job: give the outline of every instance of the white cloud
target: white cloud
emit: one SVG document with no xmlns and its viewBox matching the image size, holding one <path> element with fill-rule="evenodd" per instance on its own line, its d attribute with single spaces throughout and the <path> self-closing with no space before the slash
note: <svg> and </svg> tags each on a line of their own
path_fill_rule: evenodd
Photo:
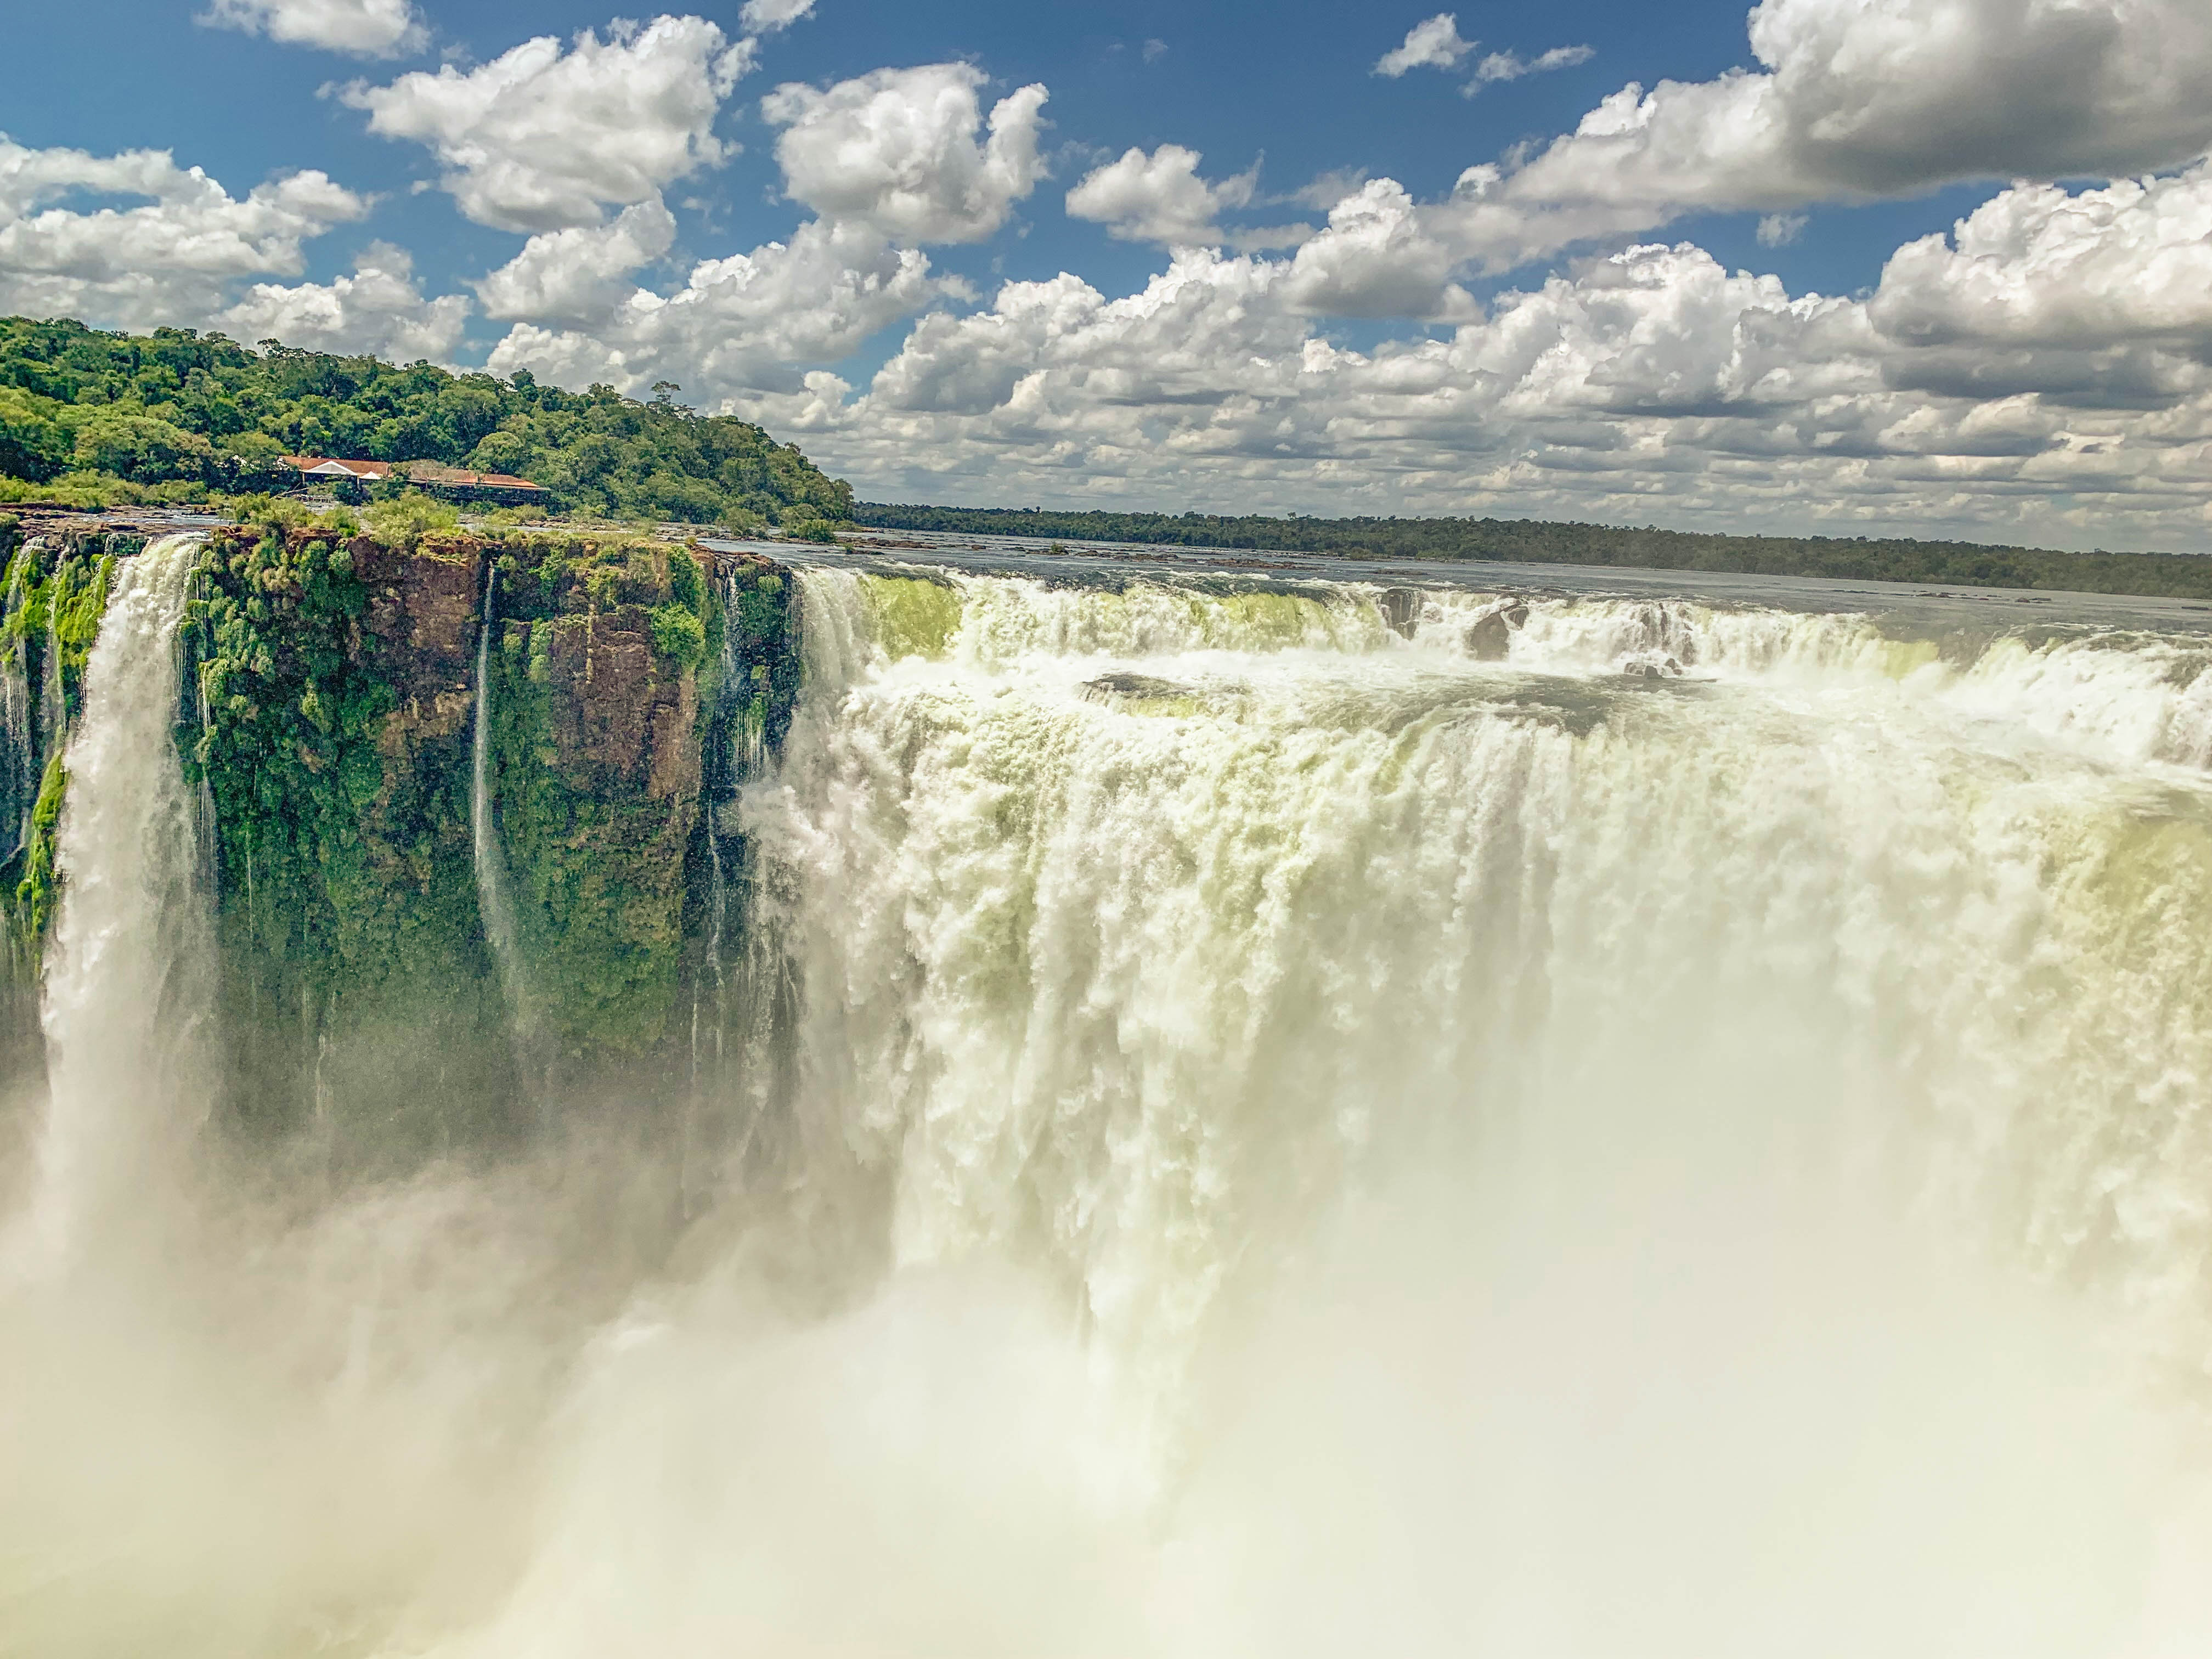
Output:
<svg viewBox="0 0 2212 1659">
<path fill-rule="evenodd" d="M 1457 249 L 1430 234 L 1426 218 L 1396 181 L 1384 179 L 1370 180 L 1331 208 L 1328 227 L 1298 248 L 1285 291 L 1296 305 L 1310 313 L 1336 316 L 1461 320 L 1477 313 L 1476 303 L 1450 277 L 1461 258 Z"/>
<path fill-rule="evenodd" d="M 414 281 L 410 256 L 387 243 L 372 243 L 357 258 L 354 274 L 325 284 L 257 284 L 216 319 L 233 337 L 250 342 L 275 337 L 289 346 L 349 355 L 374 355 L 394 362 L 447 361 L 459 341 L 471 307 L 465 296 L 450 295 L 426 301 Z"/>
<path fill-rule="evenodd" d="M 1912 193 L 1963 179 L 2112 177 L 2189 161 L 2212 146 L 2212 106 L 2201 90 L 2212 75 L 2212 8 L 2195 0 L 1765 0 L 1751 13 L 1751 43 L 1763 69 L 1700 82 L 1624 87 L 1523 167 L 1470 168 L 1435 229 L 1492 269 L 1505 269 L 1581 240 L 1639 233 L 1692 210 L 1783 211 L 1817 202 Z"/>
<path fill-rule="evenodd" d="M 1756 239 L 1760 246 L 1777 247 L 1791 245 L 1798 240 L 1809 221 L 1807 215 L 1775 213 L 1762 216 L 1756 228 Z"/>
<path fill-rule="evenodd" d="M 995 233 L 1045 173 L 1036 149 L 1044 86 L 1026 85 L 997 103 L 989 115 L 988 141 L 975 142 L 984 122 L 976 95 L 987 77 L 966 64 L 942 64 L 902 70 L 883 70 L 822 89 L 799 82 L 781 86 L 762 100 L 764 118 L 784 129 L 775 148 L 790 196 L 837 224 L 866 227 L 893 240 L 912 243 L 976 242 Z"/>
<path fill-rule="evenodd" d="M 747 0 L 740 13 L 740 23 L 746 31 L 755 33 L 772 33 L 785 27 L 811 14 L 817 0 Z"/>
<path fill-rule="evenodd" d="M 1934 235 L 1907 244 L 1889 259 L 1869 309 L 1875 322 L 1890 337 L 1913 344 L 2035 347 L 2093 350 L 2136 343 L 2159 343 L 2212 360 L 2212 163 L 2203 163 L 2180 174 L 2070 192 L 2053 185 L 2020 185 L 2004 191 L 1956 224 L 1951 236 Z"/>
<path fill-rule="evenodd" d="M 514 258 L 482 280 L 477 287 L 487 316 L 503 320 L 522 320 L 586 329 L 614 317 L 637 289 L 629 274 L 665 255 L 674 243 L 677 228 L 673 216 L 658 197 L 628 208 L 605 227 L 574 227 L 534 235 Z"/>
<path fill-rule="evenodd" d="M 744 401 L 753 393 L 790 392 L 805 381 L 805 368 L 843 358 L 877 331 L 948 295 L 964 293 L 958 284 L 931 276 L 926 255 L 890 247 L 871 232 L 811 222 L 784 242 L 695 266 L 685 286 L 669 296 L 640 287 L 583 327 L 519 321 L 493 352 L 489 365 L 498 374 L 524 367 L 555 383 L 577 386 L 598 380 L 633 392 L 662 378 L 673 380 L 702 398 Z M 486 281 L 487 295 L 497 291 L 504 304 L 521 304 L 535 272 L 525 271 L 495 289 L 504 271 Z M 592 252 L 609 265 L 653 240 L 641 233 L 624 252 L 611 252 L 623 233 L 618 221 Z M 552 301 L 574 307 L 574 298 L 554 273 L 537 289 Z"/>
<path fill-rule="evenodd" d="M 1362 354 L 1314 333 L 1291 262 L 1186 248 L 1139 294 L 1112 301 L 1075 276 L 1007 284 L 982 313 L 927 316 L 860 397 L 812 385 L 805 401 L 810 451 L 875 499 L 1007 500 L 1267 510 L 1491 513 L 1851 534 L 1890 532 L 2198 547 L 2212 539 L 2212 352 L 2136 343 L 1953 353 L 1886 336 L 1858 301 L 1791 295 L 1777 278 L 1729 272 L 1697 247 L 1648 246 L 1583 264 L 1527 291 L 1506 293 L 1445 337 L 1393 342 Z M 2162 317 L 2193 343 L 2194 314 Z"/>
<path fill-rule="evenodd" d="M 1478 44 L 1459 37 L 1455 14 L 1443 12 L 1418 23 L 1408 32 L 1401 46 L 1384 54 L 1374 65 L 1373 73 L 1392 78 L 1400 77 L 1416 67 L 1455 68 Z"/>
<path fill-rule="evenodd" d="M 167 151 L 135 150 L 103 157 L 69 149 L 30 149 L 0 136 L 0 313 L 76 317 L 112 325 L 199 325 L 223 304 L 233 284 L 249 275 L 295 275 L 303 268 L 301 243 L 368 212 L 368 202 L 314 170 L 278 176 L 238 200 L 198 167 L 179 168 Z M 141 204 L 80 211 L 59 204 L 78 191 L 141 199 Z"/>
<path fill-rule="evenodd" d="M 1580 65 L 1595 57 L 1594 49 L 1585 44 L 1549 49 L 1533 59 L 1525 59 L 1510 52 L 1492 53 L 1485 57 L 1478 65 L 1474 78 L 1462 89 L 1464 95 L 1472 96 L 1483 86 Z"/>
<path fill-rule="evenodd" d="M 1257 168 L 1212 185 L 1198 176 L 1201 155 L 1179 145 L 1163 144 L 1150 155 L 1133 147 L 1115 161 L 1092 170 L 1066 195 L 1066 210 L 1072 216 L 1106 225 L 1110 237 L 1174 246 L 1213 245 L 1226 240 L 1217 222 L 1222 210 L 1243 207 L 1251 201 L 1257 179 Z"/>
<path fill-rule="evenodd" d="M 206 26 L 236 28 L 251 34 L 264 34 L 280 43 L 310 46 L 366 57 L 388 57 L 419 49 L 427 40 L 427 31 L 410 0 L 213 0 L 209 10 L 194 20 Z"/>
<path fill-rule="evenodd" d="M 447 170 L 441 181 L 465 216 L 481 223 L 515 231 L 550 230 L 600 222 L 602 205 L 646 202 L 674 179 L 721 162 L 731 151 L 711 131 L 720 101 L 751 64 L 751 42 L 731 43 L 716 25 L 695 16 L 661 16 L 645 27 L 617 21 L 604 41 L 586 29 L 565 48 L 556 36 L 535 37 L 476 70 L 410 73 L 382 88 L 357 82 L 341 91 L 344 102 L 369 112 L 371 131 L 386 137 L 416 140 L 429 147 Z"/>
</svg>

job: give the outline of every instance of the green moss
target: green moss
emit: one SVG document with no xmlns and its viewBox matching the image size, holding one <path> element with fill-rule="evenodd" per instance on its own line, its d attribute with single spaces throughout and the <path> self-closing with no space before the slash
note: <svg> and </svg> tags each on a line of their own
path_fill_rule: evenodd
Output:
<svg viewBox="0 0 2212 1659">
<path fill-rule="evenodd" d="M 649 613 L 651 632 L 656 651 L 682 670 L 694 670 L 705 659 L 708 640 L 702 619 L 696 611 L 676 603 L 653 607 Z"/>
<path fill-rule="evenodd" d="M 23 647 L 29 659 L 33 696 L 41 693 L 50 676 L 46 653 L 51 646 L 58 654 L 58 681 L 64 703 L 60 726 L 70 725 L 82 709 L 83 674 L 112 590 L 115 558 L 101 538 L 90 538 L 58 547 L 33 542 L 22 544 L 9 562 L 5 580 L 5 613 L 0 619 L 0 650 Z"/>
<path fill-rule="evenodd" d="M 187 617 L 201 718 L 179 728 L 188 775 L 206 780 L 216 815 L 219 937 L 237 1108 L 245 1118 L 283 1127 L 323 1094 L 301 1080 L 332 1051 L 358 1074 L 378 1113 L 404 1116 L 430 1074 L 479 1090 L 500 1067 L 499 1018 L 477 917 L 470 844 L 466 732 L 412 743 L 397 694 L 361 625 L 369 598 L 350 550 L 313 532 L 270 527 L 258 535 L 211 543 Z M 415 1124 L 416 1139 L 437 1126 Z M 377 1033 L 401 1034 L 380 1047 Z"/>
<path fill-rule="evenodd" d="M 21 762 L 39 774 L 35 803 L 10 802 L 9 816 L 30 804 L 30 834 L 0 867 L 0 915 L 3 915 L 11 972 L 18 981 L 34 981 L 59 901 L 55 843 L 68 784 L 60 750 L 82 710 L 86 666 L 112 590 L 115 560 L 109 538 L 94 535 L 54 541 L 27 541 L 14 549 L 0 589 L 0 652 L 8 660 L 6 672 L 21 674 L 27 729 L 12 738 L 29 747 Z"/>
<path fill-rule="evenodd" d="M 699 813 L 686 744 L 725 744 L 732 722 L 763 742 L 787 722 L 798 678 L 784 580 L 765 567 L 715 583 L 690 550 L 640 538 L 505 531 L 490 541 L 430 526 L 404 558 L 365 538 L 348 548 L 309 525 L 258 528 L 212 545 L 191 614 L 202 720 L 180 732 L 189 764 L 214 793 L 219 828 L 220 916 L 231 1027 L 261 1033 L 232 1062 L 252 1113 L 295 1125 L 307 1110 L 409 1123 L 416 1148 L 438 1129 L 439 1098 L 453 1112 L 453 1070 L 515 1122 L 533 1115 L 518 1102 L 548 1073 L 573 1083 L 610 1065 L 658 1064 L 685 980 L 686 863 Z M 426 685 L 407 625 L 393 624 L 409 594 L 434 595 L 450 628 L 456 568 L 488 564 L 498 586 L 487 686 L 495 822 L 517 915 L 520 971 L 512 1008 L 500 990 L 477 911 L 471 817 L 471 716 L 450 696 L 473 678 L 472 638 L 447 642 Z"/>
<path fill-rule="evenodd" d="M 584 633 L 612 620 L 588 611 L 587 614 L 507 623 L 492 665 L 494 774 L 500 833 L 517 909 L 524 1019 L 530 1030 L 568 1060 L 617 1060 L 648 1054 L 664 1037 L 679 988 L 684 900 L 683 858 L 696 805 L 693 796 L 655 797 L 643 776 L 611 776 L 572 748 L 589 690 L 556 665 L 581 657 Z M 680 684 L 689 666 L 671 659 L 654 672 Z M 672 604 L 646 614 L 658 634 L 660 611 L 673 610 L 699 626 L 695 614 Z"/>
<path fill-rule="evenodd" d="M 61 754 L 56 753 L 46 762 L 32 817 L 32 834 L 22 854 L 24 872 L 14 891 L 14 919 L 16 931 L 27 945 L 40 948 L 50 930 L 59 896 L 55 860 L 58 828 L 66 793 L 67 777 Z"/>
</svg>

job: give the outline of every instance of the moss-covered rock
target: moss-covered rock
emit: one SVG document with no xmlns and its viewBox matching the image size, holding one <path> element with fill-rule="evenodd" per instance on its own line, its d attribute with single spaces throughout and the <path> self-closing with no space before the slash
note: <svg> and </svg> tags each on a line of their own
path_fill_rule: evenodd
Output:
<svg viewBox="0 0 2212 1659">
<path fill-rule="evenodd" d="M 12 533 L 0 538 L 5 548 L 4 576 L 0 576 L 0 912 L 4 914 L 10 978 L 33 984 L 58 906 L 55 844 L 67 782 L 62 752 L 82 706 L 85 668 L 111 592 L 115 558 L 142 548 L 143 538 L 80 532 L 26 538 Z"/>
<path fill-rule="evenodd" d="M 708 726 L 701 714 L 702 667 L 711 689 L 726 629 L 701 557 L 685 548 L 633 538 L 425 530 L 409 547 L 264 526 L 212 538 L 189 623 L 199 710 L 179 732 L 188 769 L 206 780 L 215 806 L 225 1018 L 238 1116 L 278 1129 L 326 1120 L 337 1134 L 410 1153 L 500 1124 L 532 1121 L 549 1074 L 576 1085 L 599 1071 L 654 1061 L 684 992 L 687 848 L 694 839 Z M 496 630 L 489 659 L 489 805 L 517 915 L 517 981 L 503 994 L 480 916 L 472 842 L 471 769 L 477 652 L 489 586 Z"/>
<path fill-rule="evenodd" d="M 667 1030 L 681 981 L 685 848 L 696 819 L 702 765 L 698 668 L 706 653 L 708 592 L 699 562 L 689 550 L 647 541 L 605 544 L 544 537 L 502 544 L 495 561 L 501 634 L 491 660 L 494 803 L 517 907 L 520 1018 L 569 1065 L 637 1058 L 656 1050 Z"/>
</svg>

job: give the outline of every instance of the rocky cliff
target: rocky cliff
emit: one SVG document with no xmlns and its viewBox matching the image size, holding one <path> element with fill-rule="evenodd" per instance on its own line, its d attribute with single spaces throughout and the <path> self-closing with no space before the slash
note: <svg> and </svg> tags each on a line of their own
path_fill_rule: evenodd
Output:
<svg viewBox="0 0 2212 1659">
<path fill-rule="evenodd" d="M 634 537 L 433 532 L 408 545 L 270 523 L 210 532 L 184 631 L 187 691 L 176 735 L 187 779 L 202 784 L 228 1114 L 245 1129 L 306 1136 L 337 1160 L 416 1156 L 527 1123 L 551 1096 L 653 1095 L 680 1056 L 705 940 L 723 925 L 733 816 L 701 809 L 732 794 L 787 725 L 799 664 L 788 582 L 769 561 Z M 0 834 L 14 844 L 0 886 L 14 945 L 12 1020 L 21 1048 L 54 895 L 51 842 L 66 781 L 62 744 L 114 559 L 137 550 L 82 531 L 12 535 L 0 632 Z M 514 913 L 514 971 L 501 978 L 480 911 L 472 792 L 478 698 L 485 704 L 485 810 Z"/>
</svg>

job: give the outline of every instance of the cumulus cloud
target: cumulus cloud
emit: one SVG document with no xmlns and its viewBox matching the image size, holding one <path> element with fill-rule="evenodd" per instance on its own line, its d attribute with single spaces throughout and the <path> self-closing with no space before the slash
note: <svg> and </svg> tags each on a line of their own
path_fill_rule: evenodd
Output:
<svg viewBox="0 0 2212 1659">
<path fill-rule="evenodd" d="M 1374 66 L 1372 73 L 1395 79 L 1420 66 L 1452 70 L 1477 49 L 1479 42 L 1461 38 L 1457 31 L 1455 14 L 1442 13 L 1424 21 L 1411 29 L 1400 46 L 1383 55 Z M 1509 51 L 1489 53 L 1478 62 L 1474 75 L 1462 88 L 1462 95 L 1472 96 L 1486 85 L 1580 64 L 1593 57 L 1593 49 L 1584 45 L 1553 48 L 1529 59 Z"/>
<path fill-rule="evenodd" d="M 811 14 L 816 0 L 747 0 L 740 13 L 740 24 L 747 32 L 757 34 L 775 32 Z"/>
<path fill-rule="evenodd" d="M 1478 45 L 1458 35 L 1455 14 L 1443 12 L 1416 24 L 1407 33 L 1401 46 L 1384 54 L 1374 65 L 1373 73 L 1390 78 L 1400 77 L 1418 66 L 1451 70 Z"/>
<path fill-rule="evenodd" d="M 2212 71 L 2212 9 L 2193 0 L 1765 0 L 1751 14 L 1751 45 L 1762 68 L 1701 82 L 1626 86 L 1522 167 L 1471 168 L 1440 215 L 1438 234 L 1453 236 L 1491 269 L 1504 269 L 1583 239 L 1639 233 L 1692 210 L 1783 211 L 1816 202 L 1914 193 L 1960 179 L 2118 176 L 2192 160 L 2212 146 L 2212 106 L 2201 93 Z"/>
<path fill-rule="evenodd" d="M 976 142 L 985 125 L 977 95 L 987 77 L 966 64 L 941 64 L 901 70 L 882 70 L 821 89 L 799 82 L 781 86 L 762 101 L 764 118 L 784 129 L 775 147 L 789 196 L 837 224 L 866 228 L 891 240 L 910 243 L 961 243 L 984 240 L 1004 225 L 1015 202 L 1026 198 L 1045 171 L 1037 152 L 1041 108 L 1048 95 L 1042 84 L 1025 85 L 996 104 L 988 116 L 987 141 Z"/>
<path fill-rule="evenodd" d="M 2212 359 L 2212 163 L 2202 163 L 2179 174 L 2071 192 L 2053 185 L 2019 185 L 2002 191 L 1957 223 L 1950 235 L 1934 234 L 1904 246 L 1888 261 L 1869 309 L 1876 325 L 1896 340 L 1920 346 L 1981 345 L 2097 349 L 2133 343 L 2161 343 Z"/>
<path fill-rule="evenodd" d="M 2212 373 L 2184 324 L 2173 348 L 2145 340 L 1976 349 L 1981 379 L 1960 380 L 1953 349 L 1895 338 L 1859 300 L 1791 294 L 1778 278 L 1730 271 L 1694 246 L 1645 245 L 1592 260 L 1497 300 L 1444 337 L 1389 342 L 1363 354 L 1316 333 L 1291 261 L 1186 247 L 1139 293 L 1113 300 L 1073 276 L 1006 285 L 982 313 L 926 315 L 860 396 L 809 388 L 810 449 L 878 499 L 1003 499 L 1358 511 L 1494 512 L 1855 533 L 1894 529 L 2080 541 L 2154 538 L 2203 546 L 2212 528 Z"/>
<path fill-rule="evenodd" d="M 1217 221 L 1223 210 L 1241 208 L 1251 202 L 1257 182 L 1257 168 L 1212 185 L 1198 175 L 1202 155 L 1180 145 L 1164 144 L 1150 154 L 1131 147 L 1117 160 L 1091 171 L 1066 197 L 1066 210 L 1072 216 L 1105 225 L 1114 239 L 1176 246 L 1212 245 L 1227 240 Z"/>
<path fill-rule="evenodd" d="M 471 307 L 461 295 L 425 299 L 415 282 L 410 255 L 387 243 L 377 242 L 362 250 L 352 274 L 325 284 L 255 284 L 216 320 L 234 338 L 253 341 L 274 337 L 290 346 L 348 355 L 373 355 L 399 362 L 448 360 L 460 339 Z"/>
<path fill-rule="evenodd" d="M 422 48 L 428 33 L 410 0 L 213 0 L 210 9 L 194 20 L 207 26 L 234 28 L 283 43 L 310 46 L 366 57 L 389 57 Z"/>
<path fill-rule="evenodd" d="M 731 151 L 711 131 L 720 101 L 752 64 L 750 41 L 731 42 L 718 26 L 696 16 L 663 16 L 643 27 L 618 21 L 604 40 L 587 29 L 566 46 L 553 35 L 532 39 L 477 69 L 412 72 L 384 87 L 356 82 L 339 93 L 346 103 L 368 112 L 373 132 L 425 143 L 447 169 L 440 181 L 467 217 L 497 228 L 529 232 L 598 224 L 605 205 L 644 203 L 676 179 L 721 162 Z"/>
<path fill-rule="evenodd" d="M 573 328 L 588 328 L 616 316 L 637 287 L 630 274 L 666 255 L 674 242 L 678 226 L 665 205 L 657 198 L 629 207 L 606 226 L 570 228 L 534 235 L 512 261 L 487 276 L 477 286 L 486 315 L 502 320 L 526 320 Z"/>
<path fill-rule="evenodd" d="M 1334 316 L 1461 320 L 1479 310 L 1467 291 L 1450 279 L 1462 258 L 1458 249 L 1431 234 L 1427 219 L 1396 180 L 1370 180 L 1332 207 L 1327 228 L 1300 247 L 1288 274 L 1285 294 L 1305 312 Z"/>
<path fill-rule="evenodd" d="M 518 322 L 491 354 L 489 368 L 501 375 L 523 367 L 555 383 L 577 386 L 599 381 L 633 392 L 665 377 L 699 395 L 742 404 L 756 393 L 789 393 L 805 382 L 806 367 L 842 359 L 872 335 L 943 297 L 965 294 L 960 284 L 931 276 L 928 258 L 916 250 L 892 248 L 868 230 L 810 221 L 786 242 L 695 265 L 684 286 L 669 296 L 640 286 L 600 310 L 613 265 L 657 240 L 658 227 L 641 220 L 629 232 L 618 222 L 580 252 L 600 265 L 588 283 L 568 288 L 552 256 L 534 262 L 529 251 L 485 283 L 487 302 L 517 307 L 537 299 L 571 313 L 587 312 L 579 325 L 563 326 L 557 313 L 548 321 Z"/>
<path fill-rule="evenodd" d="M 102 157 L 73 149 L 29 149 L 0 135 L 0 312 L 45 316 L 70 315 L 113 325 L 198 325 L 221 307 L 236 281 L 252 275 L 296 275 L 303 267 L 301 243 L 368 212 L 368 202 L 315 170 L 279 175 L 237 199 L 198 167 L 179 168 L 167 151 L 133 150 Z M 60 205 L 79 192 L 135 200 L 139 204 L 83 210 Z"/>
</svg>

